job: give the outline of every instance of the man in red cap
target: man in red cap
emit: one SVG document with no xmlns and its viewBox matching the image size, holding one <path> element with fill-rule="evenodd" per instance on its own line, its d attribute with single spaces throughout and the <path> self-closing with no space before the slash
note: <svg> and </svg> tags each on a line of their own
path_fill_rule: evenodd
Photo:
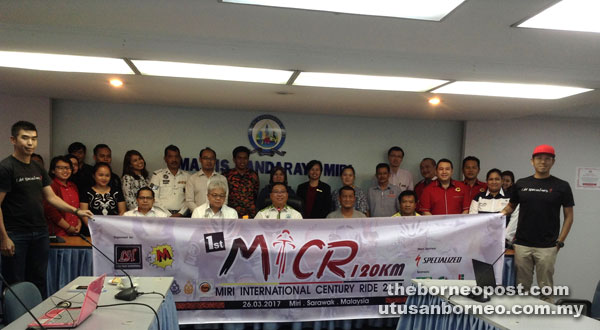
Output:
<svg viewBox="0 0 600 330">
<path fill-rule="evenodd" d="M 535 171 L 534 175 L 518 180 L 514 186 L 513 195 L 510 202 L 502 212 L 506 215 L 511 214 L 520 203 L 520 209 L 517 230 L 515 236 L 515 254 L 516 278 L 517 284 L 522 284 L 525 290 L 529 290 L 532 284 L 534 267 L 539 288 L 553 287 L 553 280 L 554 266 L 558 251 L 564 247 L 564 242 L 569 232 L 573 222 L 573 211 L 574 201 L 571 189 L 567 182 L 550 175 L 550 171 L 555 162 L 555 149 L 549 145 L 539 145 L 534 149 L 531 161 Z M 560 229 L 560 207 L 563 206 L 564 224 Z M 541 299 L 553 303 L 552 295 L 541 295 Z"/>
</svg>

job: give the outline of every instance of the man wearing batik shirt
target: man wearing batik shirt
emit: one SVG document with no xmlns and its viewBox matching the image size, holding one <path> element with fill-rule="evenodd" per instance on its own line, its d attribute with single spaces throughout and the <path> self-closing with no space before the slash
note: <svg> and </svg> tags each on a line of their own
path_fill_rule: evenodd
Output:
<svg viewBox="0 0 600 330">
<path fill-rule="evenodd" d="M 234 208 L 237 212 L 239 217 L 244 217 L 253 218 L 256 213 L 256 199 L 258 195 L 259 187 L 259 178 L 257 173 L 253 170 L 248 168 L 250 150 L 242 145 L 233 149 L 233 159 L 235 167 L 224 174 L 228 181 L 229 191 L 228 206 Z"/>
<path fill-rule="evenodd" d="M 272 203 L 273 204 L 259 211 L 253 219 L 301 219 L 303 218 L 300 212 L 287 205 L 288 197 L 287 186 L 281 182 L 273 183 L 271 191 L 270 196 Z"/>
<path fill-rule="evenodd" d="M 468 156 L 463 159 L 462 165 L 462 169 L 464 177 L 463 183 L 465 184 L 467 190 L 468 196 L 471 201 L 479 194 L 487 190 L 487 183 L 479 181 L 477 177 L 480 171 L 480 160 L 476 157 L 472 156 Z"/>
</svg>

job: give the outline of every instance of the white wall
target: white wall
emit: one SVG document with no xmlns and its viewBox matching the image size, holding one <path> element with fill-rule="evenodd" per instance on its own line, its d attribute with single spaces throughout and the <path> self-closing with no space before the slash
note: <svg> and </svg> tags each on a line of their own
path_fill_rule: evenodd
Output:
<svg viewBox="0 0 600 330">
<path fill-rule="evenodd" d="M 98 143 L 106 143 L 112 148 L 114 172 L 120 174 L 124 154 L 129 149 L 135 149 L 143 153 L 150 171 L 165 166 L 162 158 L 164 146 L 172 143 L 180 147 L 183 157 L 197 157 L 200 149 L 208 145 L 216 150 L 219 159 L 232 159 L 231 150 L 238 145 L 250 146 L 247 135 L 247 130 L 252 120 L 263 112 L 185 108 L 149 105 L 118 104 L 60 100 L 53 103 L 53 148 L 56 153 L 65 153 L 69 144 L 74 141 L 82 141 L 88 148 L 87 163 L 92 163 L 92 149 Z M 403 166 L 414 173 L 416 180 L 420 178 L 418 164 L 423 157 L 429 156 L 435 158 L 447 157 L 457 162 L 460 157 L 462 145 L 463 123 L 454 121 L 432 121 L 341 116 L 307 115 L 284 113 L 274 113 L 285 125 L 287 132 L 286 140 L 281 150 L 287 151 L 286 155 L 273 157 L 252 155 L 251 160 L 285 161 L 290 162 L 307 162 L 312 159 L 318 159 L 325 163 L 353 164 L 356 168 L 359 185 L 366 188 L 375 170 L 376 163 L 387 161 L 387 148 L 398 144 L 404 148 L 406 155 Z M 307 180 L 302 176 L 290 176 L 289 180 L 292 187 Z M 324 177 L 323 181 L 330 183 L 334 189 L 341 185 L 339 178 Z M 261 175 L 261 186 L 268 182 L 268 175 Z"/>
<path fill-rule="evenodd" d="M 51 152 L 50 145 L 51 147 L 51 107 L 49 98 L 23 97 L 17 97 L 8 95 L 0 94 L 0 133 L 0 160 L 13 153 L 13 147 L 10 141 L 10 134 L 11 126 L 16 122 L 20 120 L 30 121 L 35 124 L 38 131 L 38 146 L 36 152 L 43 157 L 47 166 L 49 163 L 49 159 Z"/>
<path fill-rule="evenodd" d="M 591 300 L 597 283 L 600 278 L 600 222 L 597 217 L 600 212 L 600 191 L 580 190 L 576 188 L 576 167 L 600 167 L 600 120 L 551 119 L 525 119 L 519 120 L 486 122 L 482 121 L 470 121 L 466 123 L 465 144 L 465 154 L 479 156 L 481 163 L 480 180 L 490 168 L 497 167 L 503 170 L 512 170 L 517 178 L 533 175 L 533 169 L 530 163 L 531 156 L 534 146 L 541 144 L 551 144 L 556 150 L 556 162 L 551 172 L 553 175 L 569 182 L 573 190 L 575 202 L 574 213 L 574 224 L 565 244 L 565 248 L 560 251 L 555 269 L 555 285 L 568 285 L 571 289 L 571 296 Z"/>
</svg>

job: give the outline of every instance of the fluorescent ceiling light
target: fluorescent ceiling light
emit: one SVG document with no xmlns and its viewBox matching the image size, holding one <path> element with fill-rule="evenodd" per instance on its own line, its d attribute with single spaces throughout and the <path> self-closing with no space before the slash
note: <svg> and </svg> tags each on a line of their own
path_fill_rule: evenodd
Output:
<svg viewBox="0 0 600 330">
<path fill-rule="evenodd" d="M 596 0 L 563 0 L 517 26 L 519 27 L 564 30 L 574 31 L 593 32 L 600 33 L 600 21 L 599 17 L 600 9 L 600 1 Z"/>
<path fill-rule="evenodd" d="M 25 69 L 52 71 L 71 72 L 97 73 L 114 74 L 134 74 L 129 67 L 122 59 L 99 57 L 51 54 L 4 51 L 0 51 L 0 66 Z"/>
<path fill-rule="evenodd" d="M 441 87 L 431 92 L 434 93 L 463 94 L 468 95 L 494 96 L 501 97 L 527 98 L 538 99 L 558 99 L 585 92 L 593 90 L 592 89 L 552 85 L 530 84 L 505 83 L 485 82 L 477 82 L 457 81 Z"/>
<path fill-rule="evenodd" d="M 293 73 L 293 71 L 241 67 L 214 65 L 197 64 L 189 63 L 141 60 L 131 60 L 143 75 L 205 79 L 265 83 L 282 84 L 286 84 Z"/>
<path fill-rule="evenodd" d="M 461 4 L 465 0 L 370 0 L 366 1 L 348 0 L 223 0 L 223 2 L 278 7 L 301 9 L 333 12 L 340 13 L 393 17 L 426 20 L 439 21 Z"/>
<path fill-rule="evenodd" d="M 382 76 L 374 76 L 347 74 L 327 73 L 301 72 L 294 82 L 294 85 L 305 86 L 343 88 L 375 90 L 421 92 L 426 91 L 443 84 L 448 81 L 440 80 L 402 77 Z"/>
</svg>

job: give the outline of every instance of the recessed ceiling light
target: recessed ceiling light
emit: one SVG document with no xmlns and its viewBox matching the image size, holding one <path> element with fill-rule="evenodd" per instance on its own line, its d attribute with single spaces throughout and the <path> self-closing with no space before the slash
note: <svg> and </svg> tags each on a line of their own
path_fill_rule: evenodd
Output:
<svg viewBox="0 0 600 330">
<path fill-rule="evenodd" d="M 294 82 L 294 85 L 305 86 L 343 88 L 375 90 L 398 91 L 402 91 L 423 92 L 448 82 L 447 81 L 421 78 L 400 77 L 386 76 L 375 76 L 331 73 L 301 72 Z"/>
<path fill-rule="evenodd" d="M 265 83 L 282 84 L 286 84 L 293 72 L 293 71 L 229 66 L 199 64 L 175 62 L 140 60 L 131 60 L 143 75 L 205 79 Z"/>
<path fill-rule="evenodd" d="M 223 0 L 223 2 L 287 8 L 301 9 L 363 15 L 393 17 L 437 21 L 441 20 L 465 0 L 371 0 L 367 1 L 345 0 Z"/>
<path fill-rule="evenodd" d="M 129 67 L 122 59 L 101 57 L 83 56 L 52 54 L 20 52 L 4 51 L 0 51 L 0 66 L 25 69 L 66 72 L 98 73 L 111 74 L 134 74 Z"/>
<path fill-rule="evenodd" d="M 429 102 L 430 104 L 435 106 L 439 105 L 441 101 L 440 100 L 438 97 L 433 97 L 428 100 L 428 104 Z"/>
<path fill-rule="evenodd" d="M 113 80 L 112 78 L 109 82 L 113 87 L 118 88 L 123 86 L 123 81 L 119 79 L 115 78 Z"/>
<path fill-rule="evenodd" d="M 513 83 L 481 82 L 456 81 L 443 86 L 431 92 L 438 93 L 459 94 L 489 96 L 522 98 L 543 99 L 558 99 L 585 92 L 593 90 L 591 89 L 574 87 L 550 85 Z"/>
<path fill-rule="evenodd" d="M 533 17 L 518 25 L 518 27 L 563 30 L 589 32 L 593 32 L 600 33 L 600 21 L 598 17 L 600 10 L 600 1 L 596 0 L 563 0 L 545 10 Z"/>
</svg>

